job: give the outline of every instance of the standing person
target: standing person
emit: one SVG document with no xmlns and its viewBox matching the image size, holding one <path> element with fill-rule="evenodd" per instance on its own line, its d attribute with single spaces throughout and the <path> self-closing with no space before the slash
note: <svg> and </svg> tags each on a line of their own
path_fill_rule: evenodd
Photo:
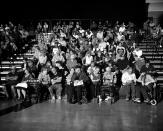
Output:
<svg viewBox="0 0 163 131">
<path fill-rule="evenodd" d="M 46 99 L 47 99 L 49 91 L 48 89 L 50 82 L 50 77 L 48 73 L 47 68 L 43 67 L 38 77 L 39 83 L 40 83 L 39 96 L 39 100 L 41 103 L 45 94 L 46 94 Z"/>
<path fill-rule="evenodd" d="M 67 100 L 68 102 L 73 104 L 74 100 L 73 102 L 73 97 L 74 93 L 73 90 L 74 92 L 73 87 L 71 84 L 71 79 L 74 73 L 74 68 L 73 68 L 69 71 L 71 72 L 67 75 L 66 79 L 67 93 Z"/>
<path fill-rule="evenodd" d="M 109 89 L 110 87 L 110 92 L 111 92 L 109 97 L 108 95 L 105 99 L 107 102 L 107 100 L 115 95 L 115 85 L 117 81 L 116 75 L 113 71 L 112 73 L 112 69 L 109 65 L 108 67 L 106 67 L 103 77 L 103 85 L 108 87 Z M 99 102 L 101 99 L 102 98 L 99 98 Z"/>
<path fill-rule="evenodd" d="M 97 66 L 93 72 L 91 72 L 90 76 L 92 83 L 91 93 L 93 98 L 97 98 L 95 97 L 100 96 L 100 84 L 101 86 L 100 80 L 101 78 L 99 66 L 98 68 Z"/>
<path fill-rule="evenodd" d="M 132 96 L 133 101 L 135 98 L 135 90 L 136 76 L 134 72 L 133 74 L 133 71 L 131 67 L 127 67 L 129 68 L 122 74 L 122 83 L 124 87 L 122 87 L 126 89 L 126 101 L 129 101 L 130 100 L 130 96 Z"/>
</svg>

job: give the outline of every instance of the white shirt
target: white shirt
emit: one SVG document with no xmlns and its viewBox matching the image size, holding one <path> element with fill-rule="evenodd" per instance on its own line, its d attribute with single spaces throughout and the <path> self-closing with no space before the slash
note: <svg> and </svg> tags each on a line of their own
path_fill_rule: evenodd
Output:
<svg viewBox="0 0 163 131">
<path fill-rule="evenodd" d="M 90 65 L 93 60 L 93 57 L 91 56 L 88 57 L 87 55 L 86 57 L 85 61 L 86 59 L 85 65 Z"/>
<path fill-rule="evenodd" d="M 136 82 L 136 75 L 134 73 L 130 74 L 128 72 L 124 72 L 122 76 L 122 82 L 124 86 L 127 82 L 133 81 Z"/>
<path fill-rule="evenodd" d="M 119 28 L 119 32 L 124 32 L 125 30 L 125 26 L 123 26 Z"/>
<path fill-rule="evenodd" d="M 60 34 L 61 37 L 66 37 L 66 34 L 62 32 Z"/>
<path fill-rule="evenodd" d="M 117 36 L 118 41 L 121 41 L 124 36 L 118 33 Z"/>
<path fill-rule="evenodd" d="M 98 40 L 99 39 L 103 39 L 103 32 L 98 32 L 97 35 Z"/>
<path fill-rule="evenodd" d="M 142 55 L 142 50 L 135 50 L 134 49 L 133 54 L 138 56 L 139 59 Z"/>
<path fill-rule="evenodd" d="M 39 63 L 41 64 L 45 64 L 47 60 L 47 56 L 39 56 Z"/>
<path fill-rule="evenodd" d="M 66 41 L 62 40 L 57 41 L 61 44 L 61 45 L 66 47 Z"/>
<path fill-rule="evenodd" d="M 100 42 L 102 43 L 99 43 L 98 49 L 99 47 L 100 51 L 103 51 L 105 49 L 108 44 L 109 43 L 104 42 Z"/>
<path fill-rule="evenodd" d="M 89 35 L 86 31 L 86 34 L 87 38 L 91 38 L 91 37 L 93 34 L 91 31 Z"/>
</svg>

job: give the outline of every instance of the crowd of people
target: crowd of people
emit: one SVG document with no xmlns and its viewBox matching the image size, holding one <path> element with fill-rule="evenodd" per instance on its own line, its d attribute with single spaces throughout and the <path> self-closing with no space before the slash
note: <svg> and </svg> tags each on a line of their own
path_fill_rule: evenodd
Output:
<svg viewBox="0 0 163 131">
<path fill-rule="evenodd" d="M 96 98 L 100 102 L 104 100 L 106 101 L 113 98 L 115 95 L 119 94 L 121 88 L 125 89 L 124 93 L 127 101 L 132 100 L 136 102 L 150 102 L 150 97 L 148 92 L 154 89 L 156 82 L 156 72 L 153 66 L 151 65 L 149 60 L 144 57 L 142 50 L 138 48 L 138 43 L 140 40 L 138 36 L 143 34 L 139 34 L 135 25 L 130 21 L 127 26 L 125 23 L 119 24 L 118 20 L 114 25 L 110 25 L 107 20 L 104 24 L 101 22 L 97 23 L 93 21 L 89 29 L 83 29 L 79 22 L 74 22 L 72 21 L 67 24 L 57 22 L 51 30 L 46 22 L 44 24 L 38 23 L 37 30 L 36 29 L 38 45 L 33 47 L 33 60 L 25 60 L 20 74 L 15 73 L 15 67 L 14 71 L 8 74 L 8 85 L 15 85 L 11 88 L 15 98 L 21 99 L 21 91 L 25 100 L 26 96 L 26 92 L 29 87 L 28 85 L 28 81 L 34 79 L 38 81 L 39 85 L 39 101 L 47 100 L 50 96 L 51 101 L 65 99 L 70 103 L 75 103 L 82 104 L 83 94 L 88 102 Z M 142 93 L 143 99 L 141 96 Z"/>
<path fill-rule="evenodd" d="M 26 53 L 24 52 L 28 50 L 25 47 L 26 43 L 28 46 L 32 41 L 32 37 L 30 37 L 29 31 L 26 30 L 21 24 L 15 25 L 11 22 L 10 23 L 10 20 L 8 24 L 1 24 L 0 27 L 0 56 L 1 60 L 4 59 L 8 58 L 6 57 L 11 57 L 15 54 Z M 8 53 L 9 52 L 11 53 Z"/>
</svg>

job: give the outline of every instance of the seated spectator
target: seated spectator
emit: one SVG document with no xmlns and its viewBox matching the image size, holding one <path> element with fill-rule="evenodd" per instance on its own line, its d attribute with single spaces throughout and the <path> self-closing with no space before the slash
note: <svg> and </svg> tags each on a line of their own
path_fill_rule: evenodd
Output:
<svg viewBox="0 0 163 131">
<path fill-rule="evenodd" d="M 95 31 L 97 28 L 97 23 L 96 25 L 95 21 L 92 22 L 90 27 L 92 31 Z"/>
<path fill-rule="evenodd" d="M 96 37 L 101 40 L 103 39 L 103 32 L 100 28 L 99 31 L 97 33 Z"/>
<path fill-rule="evenodd" d="M 109 43 L 102 40 L 101 41 L 99 44 L 98 48 L 101 52 L 105 50 L 107 46 L 108 44 L 109 46 Z"/>
<path fill-rule="evenodd" d="M 101 51 L 98 51 L 96 56 L 95 57 L 95 63 L 99 66 L 101 67 L 102 66 L 103 58 Z"/>
<path fill-rule="evenodd" d="M 137 87 L 139 91 L 140 94 L 138 94 L 138 98 L 140 101 L 140 96 L 142 93 L 144 100 L 144 102 L 149 103 L 150 101 L 150 95 L 149 97 L 148 92 L 152 93 L 153 92 L 153 88 L 157 85 L 156 84 L 155 85 L 156 81 L 150 74 L 142 73 L 138 79 L 137 81 L 141 84 L 141 85 Z"/>
<path fill-rule="evenodd" d="M 52 64 L 54 67 L 57 61 L 65 62 L 65 60 L 60 50 L 59 49 L 56 53 L 56 54 L 53 55 L 52 62 Z"/>
<path fill-rule="evenodd" d="M 50 77 L 48 73 L 47 72 L 47 68 L 42 68 L 40 73 L 38 77 L 39 83 L 40 83 L 39 94 L 39 101 L 41 102 L 42 101 L 45 94 L 46 94 L 46 99 L 47 99 L 49 91 L 48 89 L 50 82 Z"/>
<path fill-rule="evenodd" d="M 18 100 L 22 99 L 21 98 L 21 92 L 23 94 L 23 98 L 25 101 L 26 97 L 26 91 L 28 87 L 27 82 L 29 80 L 33 78 L 31 74 L 30 74 L 28 70 L 25 70 L 24 73 L 24 77 L 22 79 L 21 83 L 18 83 L 15 87 L 16 91 L 17 89 Z"/>
<path fill-rule="evenodd" d="M 19 75 L 17 71 L 15 66 L 14 65 L 11 69 L 11 70 L 8 74 L 6 78 L 7 82 L 7 87 L 8 93 L 10 98 L 14 98 L 15 100 L 16 96 L 15 88 L 16 84 L 20 81 L 18 81 L 19 77 Z"/>
<path fill-rule="evenodd" d="M 36 66 L 33 61 L 29 60 L 28 59 L 26 66 L 25 70 L 26 68 L 32 76 L 32 77 L 37 78 L 38 76 L 38 71 Z"/>
<path fill-rule="evenodd" d="M 64 41 L 63 37 L 60 37 L 60 39 L 58 41 L 60 45 L 59 46 L 61 50 L 62 51 L 66 52 L 67 48 L 66 49 L 67 44 L 65 40 Z"/>
<path fill-rule="evenodd" d="M 48 88 L 51 96 L 51 99 L 54 100 L 56 99 L 61 100 L 61 96 L 62 86 L 62 76 L 61 72 L 57 71 L 56 68 L 53 67 L 51 70 L 52 72 L 50 76 L 51 78 L 51 83 L 52 85 Z M 53 91 L 54 91 L 54 89 L 56 93 L 55 95 Z"/>
<path fill-rule="evenodd" d="M 134 72 L 133 74 L 133 71 L 131 67 L 129 67 L 122 75 L 122 80 L 123 88 L 127 89 L 126 90 L 126 100 L 129 101 L 130 99 L 130 97 L 131 95 L 133 100 L 135 97 L 135 89 L 136 77 Z"/>
<path fill-rule="evenodd" d="M 96 67 L 94 62 L 93 61 L 89 67 L 88 66 L 87 72 L 89 75 L 93 73 L 95 71 Z"/>
<path fill-rule="evenodd" d="M 85 89 L 87 84 L 88 86 L 89 80 L 89 79 L 84 72 L 81 71 L 81 67 L 80 66 L 76 66 L 74 74 L 72 75 L 71 82 L 73 87 L 73 91 L 74 93 L 76 88 L 77 93 L 71 94 L 70 95 L 71 98 L 73 95 L 77 96 L 77 100 L 78 104 L 82 104 L 81 99 L 82 101 L 82 88 L 84 88 L 85 86 Z"/>
<path fill-rule="evenodd" d="M 38 61 L 37 66 L 39 70 L 39 72 L 44 65 L 45 67 L 45 65 L 47 61 L 47 56 L 43 51 L 39 56 L 39 57 Z"/>
<path fill-rule="evenodd" d="M 47 22 L 44 22 L 43 29 L 44 33 L 48 33 L 49 26 L 48 26 Z"/>
<path fill-rule="evenodd" d="M 93 55 L 92 57 L 90 52 L 87 52 L 87 53 L 83 59 L 82 60 L 83 66 L 83 70 L 86 71 L 89 66 L 90 66 L 92 61 L 93 61 Z"/>
<path fill-rule="evenodd" d="M 153 74 L 155 71 L 154 67 L 151 65 L 149 60 L 146 60 L 145 65 L 143 65 L 140 71 L 142 73 L 146 73 Z"/>
<path fill-rule="evenodd" d="M 123 60 L 125 56 L 126 51 L 125 47 L 122 46 L 122 43 L 120 43 L 116 48 L 116 61 L 118 61 L 118 59 Z"/>
<path fill-rule="evenodd" d="M 133 55 L 137 57 L 137 58 L 141 58 L 142 54 L 142 50 L 138 48 L 137 48 L 133 51 Z"/>
<path fill-rule="evenodd" d="M 65 85 L 66 81 L 66 76 L 68 75 L 69 71 L 66 67 L 63 66 L 62 62 L 58 61 L 56 62 L 56 66 L 57 72 L 59 72 L 60 73 L 62 77 L 62 82 L 61 80 L 62 86 L 62 97 L 65 96 L 63 97 L 67 97 L 67 90 Z"/>
<path fill-rule="evenodd" d="M 66 65 L 69 70 L 71 70 L 72 68 L 76 68 L 74 67 L 78 64 L 76 59 L 75 58 L 75 54 L 70 54 L 70 58 L 67 60 Z"/>
</svg>

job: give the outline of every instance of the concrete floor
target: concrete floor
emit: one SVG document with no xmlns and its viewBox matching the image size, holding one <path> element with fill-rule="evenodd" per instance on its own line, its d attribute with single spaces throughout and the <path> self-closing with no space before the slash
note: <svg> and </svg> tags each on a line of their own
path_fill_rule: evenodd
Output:
<svg viewBox="0 0 163 131">
<path fill-rule="evenodd" d="M 113 104 L 106 103 L 98 104 L 93 102 L 86 104 L 81 105 L 75 104 L 70 104 L 65 101 L 60 101 L 62 102 L 57 101 L 52 103 L 53 102 L 48 101 L 30 106 L 18 104 L 14 107 L 12 112 L 5 114 L 0 116 L 0 131 L 163 131 L 163 102 L 159 103 L 157 106 L 153 106 L 145 104 L 138 104 L 131 102 L 127 102 L 122 99 Z"/>
</svg>

